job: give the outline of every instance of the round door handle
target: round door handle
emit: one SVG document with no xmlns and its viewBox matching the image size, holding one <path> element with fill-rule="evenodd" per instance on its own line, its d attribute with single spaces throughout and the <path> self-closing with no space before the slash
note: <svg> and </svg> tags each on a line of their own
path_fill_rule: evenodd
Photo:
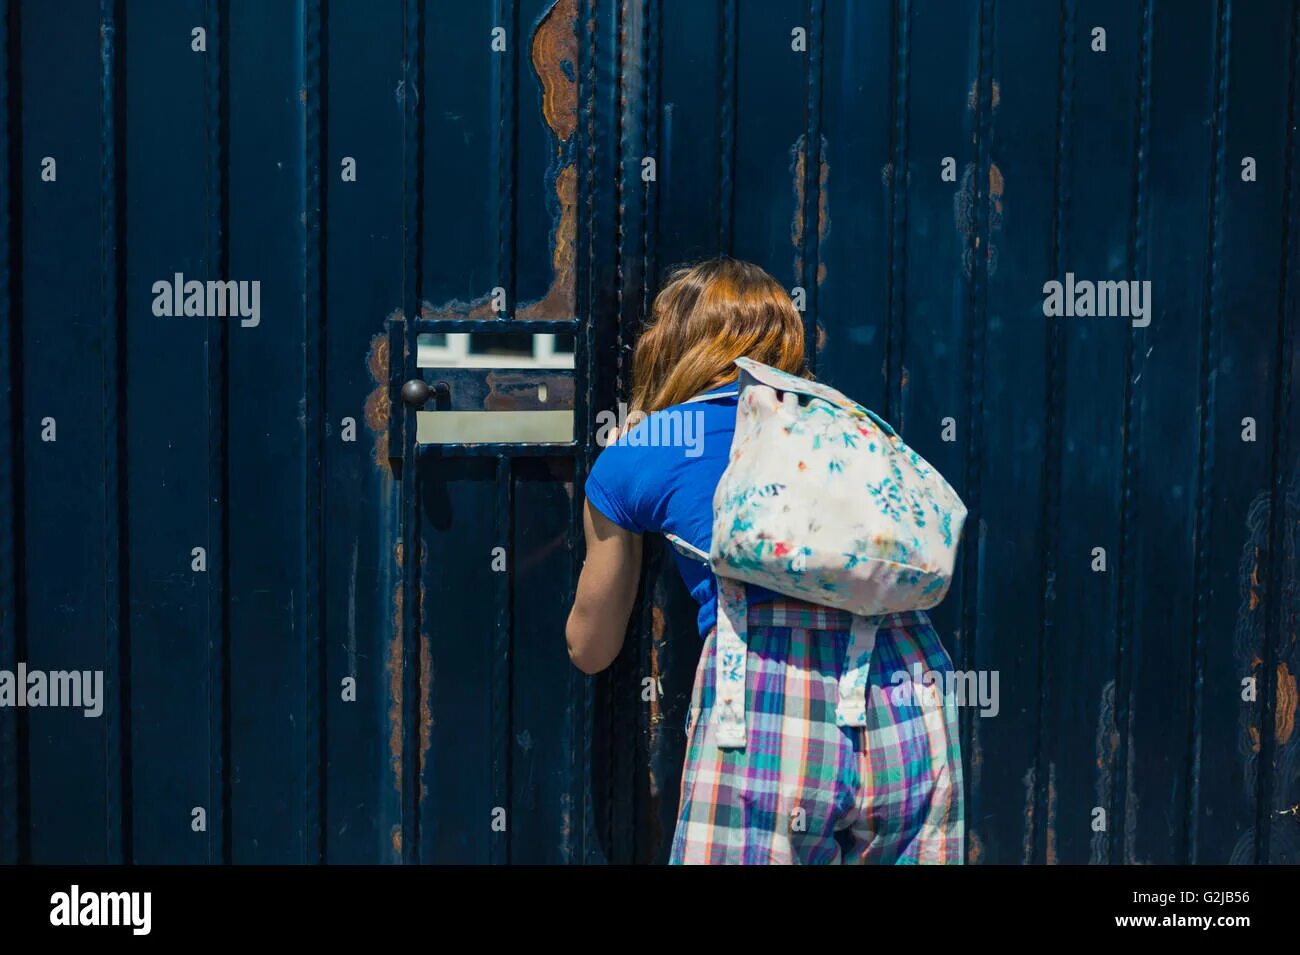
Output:
<svg viewBox="0 0 1300 955">
<path fill-rule="evenodd" d="M 404 403 L 413 408 L 421 408 L 435 395 L 440 398 L 447 398 L 450 394 L 450 386 L 444 381 L 440 381 L 431 386 L 422 379 L 411 379 L 403 385 L 401 391 L 401 396 Z"/>
<path fill-rule="evenodd" d="M 433 391 L 427 382 L 421 379 L 414 379 L 406 382 L 401 388 L 401 396 L 404 403 L 413 408 L 420 408 L 427 402 Z"/>
</svg>

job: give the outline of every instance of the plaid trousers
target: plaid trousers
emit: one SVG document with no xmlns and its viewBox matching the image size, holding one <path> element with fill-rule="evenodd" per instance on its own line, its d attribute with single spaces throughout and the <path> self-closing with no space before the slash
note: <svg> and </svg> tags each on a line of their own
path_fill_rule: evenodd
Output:
<svg viewBox="0 0 1300 955">
<path fill-rule="evenodd" d="M 790 599 L 749 606 L 746 693 L 748 744 L 744 749 L 719 748 L 711 715 L 715 698 L 715 631 L 709 633 L 698 665 L 687 726 L 688 747 L 670 864 L 962 863 L 964 850 L 963 792 L 956 703 L 952 695 L 917 683 L 915 674 L 952 672 L 952 662 L 924 612 L 914 611 L 881 617 L 869 668 L 866 727 L 837 726 L 836 707 L 850 633 L 850 614 Z"/>
</svg>

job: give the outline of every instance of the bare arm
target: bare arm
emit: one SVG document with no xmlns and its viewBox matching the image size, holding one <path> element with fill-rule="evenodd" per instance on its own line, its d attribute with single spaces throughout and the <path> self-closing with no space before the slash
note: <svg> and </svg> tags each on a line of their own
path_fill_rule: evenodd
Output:
<svg viewBox="0 0 1300 955">
<path fill-rule="evenodd" d="M 590 502 L 584 502 L 584 525 L 586 541 L 586 559 L 580 574 L 574 604 L 567 622 L 566 637 L 570 659 L 582 671 L 589 674 L 600 672 L 611 664 L 620 651 L 637 590 L 642 558 L 642 537 L 616 525 L 592 506 Z"/>
</svg>

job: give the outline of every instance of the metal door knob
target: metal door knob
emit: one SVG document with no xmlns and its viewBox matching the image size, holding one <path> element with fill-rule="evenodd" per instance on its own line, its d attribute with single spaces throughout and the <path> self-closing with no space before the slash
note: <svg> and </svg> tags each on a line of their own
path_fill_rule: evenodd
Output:
<svg viewBox="0 0 1300 955">
<path fill-rule="evenodd" d="M 422 379 L 413 379 L 402 385 L 401 396 L 405 404 L 414 408 L 421 408 L 428 402 L 430 398 L 436 396 L 441 399 L 446 398 L 450 395 L 450 386 L 444 381 L 437 382 L 431 386 Z"/>
<path fill-rule="evenodd" d="M 422 407 L 428 400 L 432 393 L 432 390 L 428 383 L 421 379 L 408 380 L 402 387 L 401 392 L 402 401 L 409 406 L 416 408 Z"/>
</svg>

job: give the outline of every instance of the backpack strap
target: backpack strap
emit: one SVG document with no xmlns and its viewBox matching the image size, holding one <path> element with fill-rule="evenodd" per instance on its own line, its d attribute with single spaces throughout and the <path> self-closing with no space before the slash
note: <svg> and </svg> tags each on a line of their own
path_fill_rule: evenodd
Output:
<svg viewBox="0 0 1300 955">
<path fill-rule="evenodd" d="M 838 726 L 866 727 L 867 691 L 870 666 L 881 617 L 854 614 L 852 618 L 849 643 L 845 652 L 845 666 L 839 679 L 839 693 L 836 709 L 836 722 Z"/>
<path fill-rule="evenodd" d="M 718 592 L 715 656 L 716 672 L 714 718 L 719 749 L 745 749 L 747 742 L 747 622 L 748 610 L 745 586 L 741 581 L 715 576 Z M 836 705 L 836 725 L 844 727 L 865 727 L 867 723 L 867 693 L 871 659 L 874 651 L 881 617 L 853 614 L 844 666 L 838 681 L 838 697 Z"/>
<path fill-rule="evenodd" d="M 685 400 L 680 404 L 686 404 L 726 397 L 737 397 L 740 391 L 731 391 L 712 393 L 704 393 Z"/>
<path fill-rule="evenodd" d="M 743 749 L 746 745 L 747 602 L 744 584 L 738 580 L 715 576 L 717 587 L 716 644 L 714 649 L 716 674 L 713 719 L 716 731 L 716 744 L 721 749 Z"/>
</svg>

